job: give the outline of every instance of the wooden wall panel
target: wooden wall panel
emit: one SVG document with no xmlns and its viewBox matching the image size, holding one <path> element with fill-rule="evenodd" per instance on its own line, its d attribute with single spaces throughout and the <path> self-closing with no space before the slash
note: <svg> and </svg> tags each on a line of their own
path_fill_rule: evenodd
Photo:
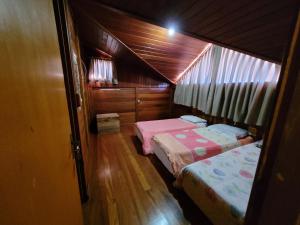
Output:
<svg viewBox="0 0 300 225">
<path fill-rule="evenodd" d="M 172 104 L 172 117 L 179 117 L 183 115 L 186 115 L 193 114 L 193 111 L 191 107 L 189 107 L 181 105 L 176 104 Z"/>
<path fill-rule="evenodd" d="M 136 103 L 137 107 L 136 112 L 137 110 L 137 121 L 142 121 L 159 119 L 168 118 L 170 117 L 170 101 L 171 97 L 170 93 L 170 88 L 137 88 L 136 91 Z"/>
<path fill-rule="evenodd" d="M 117 113 L 120 115 L 120 119 L 121 125 L 129 124 L 135 122 L 135 88 L 112 88 L 108 89 L 93 89 L 93 106 L 95 115 L 101 113 Z"/>
<path fill-rule="evenodd" d="M 168 87 L 173 85 L 165 79 L 157 75 L 157 73 L 147 66 L 142 63 L 137 61 L 133 58 L 127 58 L 126 60 L 122 59 L 113 58 L 113 61 L 117 76 L 118 81 L 118 85 L 108 84 L 102 84 L 101 87 L 114 88 L 124 88 L 147 87 Z M 91 57 L 99 57 L 96 55 L 90 55 L 92 54 L 87 48 L 83 47 L 84 59 L 86 68 L 90 68 L 90 63 Z M 93 86 L 92 82 L 90 85 Z M 86 76 L 86 80 L 88 79 Z"/>
<path fill-rule="evenodd" d="M 100 98 L 102 97 L 99 96 L 97 97 L 96 98 L 95 105 L 96 111 L 99 111 L 103 113 L 120 112 L 130 112 L 135 110 L 135 102 L 133 101 L 124 102 L 122 101 L 118 101 L 118 99 L 117 98 L 111 101 L 106 101 Z M 100 97 L 99 101 L 97 101 L 97 98 Z"/>
<path fill-rule="evenodd" d="M 93 88 L 92 91 L 93 98 L 92 105 L 93 117 L 98 113 L 110 113 L 114 112 L 119 114 L 121 125 L 132 124 L 134 121 L 160 119 L 169 117 L 170 113 L 170 109 L 169 106 L 171 97 L 170 84 L 158 76 L 150 69 L 146 66 L 138 62 L 130 61 L 118 60 L 114 61 L 117 73 L 118 83 L 117 85 L 106 85 L 100 88 Z M 139 107 L 136 108 L 136 91 L 139 97 L 143 100 L 143 104 Z"/>
<path fill-rule="evenodd" d="M 170 107 L 171 91 L 168 87 L 166 88 L 113 88 L 93 89 L 93 107 L 95 112 L 94 116 L 99 113 L 117 113 L 120 115 L 120 119 L 121 125 L 131 124 L 136 121 L 140 121 L 160 119 L 169 118 L 171 113 Z"/>
<path fill-rule="evenodd" d="M 80 46 L 78 35 L 75 28 L 73 19 L 71 11 L 68 4 L 66 4 L 65 12 L 66 16 L 66 24 L 68 32 L 69 43 L 70 53 L 76 55 L 76 62 L 75 64 L 74 59 L 70 62 L 72 66 L 72 78 L 74 82 L 76 87 L 74 91 L 79 95 L 82 100 L 80 106 L 77 107 L 77 113 L 78 125 L 80 140 L 80 144 L 84 166 L 84 171 L 85 179 L 88 191 L 89 191 L 88 187 L 92 179 L 92 174 L 93 174 L 91 166 L 92 166 L 91 162 L 93 157 L 92 154 L 92 149 L 96 147 L 92 145 L 90 132 L 89 127 L 90 115 L 89 110 L 89 102 L 86 81 L 84 71 L 82 64 Z"/>
<path fill-rule="evenodd" d="M 158 76 L 150 69 L 146 66 L 140 63 L 131 61 L 132 62 L 126 62 L 122 60 L 117 60 L 115 61 L 114 61 L 117 73 L 117 76 L 119 84 L 115 86 L 118 87 L 167 87 L 171 84 L 170 83 Z"/>
<path fill-rule="evenodd" d="M 124 102 L 128 102 L 133 100 L 135 96 L 135 92 L 134 88 L 107 88 L 99 89 L 95 88 L 94 91 L 96 97 L 99 97 L 104 101 L 108 103 L 109 103 L 112 101 L 117 101 L 122 103 Z"/>
</svg>

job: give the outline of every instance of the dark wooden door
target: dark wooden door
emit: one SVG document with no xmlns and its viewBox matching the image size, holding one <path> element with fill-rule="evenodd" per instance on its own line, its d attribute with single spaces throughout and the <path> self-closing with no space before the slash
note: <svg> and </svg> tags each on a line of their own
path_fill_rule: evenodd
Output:
<svg viewBox="0 0 300 225">
<path fill-rule="evenodd" d="M 170 117 L 170 100 L 171 96 L 170 92 L 170 88 L 136 88 L 136 120 L 139 121 L 143 121 L 160 119 L 164 119 Z"/>
</svg>

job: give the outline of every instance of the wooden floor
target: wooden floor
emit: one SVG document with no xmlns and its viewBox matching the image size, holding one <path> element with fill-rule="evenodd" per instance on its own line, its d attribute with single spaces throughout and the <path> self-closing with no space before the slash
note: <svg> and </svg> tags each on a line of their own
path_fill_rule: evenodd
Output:
<svg viewBox="0 0 300 225">
<path fill-rule="evenodd" d="M 99 135 L 97 137 L 97 150 L 94 158 L 92 182 L 90 186 L 90 199 L 84 206 L 85 221 L 86 225 L 147 225 L 183 225 L 187 224 L 198 225 L 206 225 L 210 223 L 201 212 L 185 194 L 181 191 L 176 189 L 172 186 L 173 178 L 157 159 L 153 156 L 143 156 L 141 153 L 141 145 L 138 139 L 134 135 L 132 127 L 124 127 L 120 133 Z"/>
</svg>

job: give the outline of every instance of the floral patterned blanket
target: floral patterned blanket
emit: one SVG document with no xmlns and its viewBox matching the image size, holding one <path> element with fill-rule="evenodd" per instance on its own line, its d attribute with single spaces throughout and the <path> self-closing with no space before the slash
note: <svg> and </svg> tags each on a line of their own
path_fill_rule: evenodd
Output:
<svg viewBox="0 0 300 225">
<path fill-rule="evenodd" d="M 256 147 L 256 143 L 249 144 L 239 147 L 218 155 L 198 162 L 193 163 L 183 169 L 177 180 L 177 182 L 204 212 L 208 212 L 209 216 L 213 222 L 218 219 L 214 217 L 221 217 L 225 215 L 220 221 L 228 220 L 228 225 L 231 219 L 242 221 L 246 212 L 259 157 L 260 155 L 260 148 Z"/>
<path fill-rule="evenodd" d="M 181 130 L 158 134 L 153 137 L 154 141 L 164 152 L 167 156 L 172 165 L 173 173 L 176 177 L 178 175 L 183 167 L 194 162 L 208 158 L 226 151 L 242 145 L 235 137 L 227 135 L 224 133 L 213 130 L 208 127 L 204 128 L 200 128 L 188 130 Z"/>
</svg>

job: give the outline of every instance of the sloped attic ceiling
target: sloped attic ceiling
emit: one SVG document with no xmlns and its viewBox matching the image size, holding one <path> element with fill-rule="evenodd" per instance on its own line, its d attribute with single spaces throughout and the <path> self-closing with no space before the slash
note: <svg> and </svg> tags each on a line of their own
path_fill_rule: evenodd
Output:
<svg viewBox="0 0 300 225">
<path fill-rule="evenodd" d="M 260 1 L 246 0 L 229 1 L 219 0 L 151 0 L 147 1 L 133 0 L 94 0 L 123 11 L 155 24 L 165 27 L 168 21 L 177 23 L 183 33 L 227 47 L 269 60 L 281 62 L 291 29 L 291 26 L 299 8 L 299 0 L 258 0 Z"/>
<path fill-rule="evenodd" d="M 99 48 L 116 57 L 124 54 L 124 50 L 122 46 L 118 46 L 118 42 L 123 43 L 135 54 L 156 71 L 174 84 L 178 77 L 205 48 L 208 43 L 176 32 L 173 36 L 169 36 L 167 29 L 142 21 L 94 2 L 80 1 L 73 1 L 72 4 L 75 15 L 77 26 L 78 24 L 80 38 L 85 44 Z M 113 41 L 114 37 L 119 41 Z"/>
</svg>

